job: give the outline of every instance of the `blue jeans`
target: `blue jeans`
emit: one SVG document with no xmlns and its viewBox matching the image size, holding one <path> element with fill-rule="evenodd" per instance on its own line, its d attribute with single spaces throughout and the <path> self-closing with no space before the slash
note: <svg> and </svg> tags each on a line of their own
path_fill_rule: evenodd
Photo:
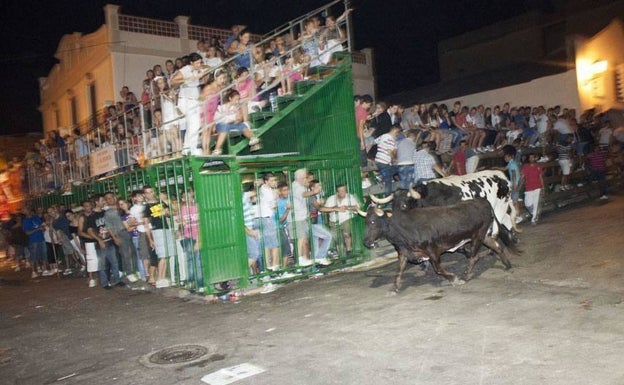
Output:
<svg viewBox="0 0 624 385">
<path fill-rule="evenodd" d="M 144 280 L 146 277 L 146 273 L 144 264 L 139 252 L 139 238 L 138 236 L 134 236 L 132 237 L 132 241 L 135 251 L 135 253 L 139 275 L 140 279 Z"/>
<path fill-rule="evenodd" d="M 398 168 L 398 172 L 400 180 L 400 188 L 403 189 L 408 189 L 414 177 L 414 166 L 413 164 L 411 165 L 399 165 Z"/>
<path fill-rule="evenodd" d="M 314 254 L 314 258 L 319 259 L 326 258 L 333 238 L 332 234 L 326 227 L 321 224 L 312 224 L 312 231 Z"/>
<path fill-rule="evenodd" d="M 203 277 L 201 257 L 199 250 L 195 250 L 195 245 L 197 241 L 191 238 L 185 238 L 181 240 L 182 246 L 185 252 L 187 259 L 188 281 L 196 281 L 196 288 L 200 288 L 204 286 Z"/>
<path fill-rule="evenodd" d="M 393 175 L 398 171 L 396 166 L 375 162 L 378 170 L 382 177 L 384 184 L 384 191 L 386 196 L 390 195 L 392 191 L 393 183 Z"/>
<path fill-rule="evenodd" d="M 103 288 L 109 285 L 115 285 L 120 281 L 119 272 L 118 259 L 117 261 L 116 249 L 112 241 L 109 241 L 104 249 L 97 249 L 97 253 L 99 265 L 99 272 L 100 282 Z M 109 282 L 106 266 L 107 261 L 110 267 L 111 277 L 112 282 Z"/>
<path fill-rule="evenodd" d="M 260 272 L 264 270 L 264 266 L 262 254 L 262 237 L 256 238 L 246 234 L 247 251 L 248 255 L 248 259 L 256 261 L 258 270 Z M 260 218 L 256 218 L 253 222 L 252 230 L 258 230 L 260 226 Z"/>
</svg>

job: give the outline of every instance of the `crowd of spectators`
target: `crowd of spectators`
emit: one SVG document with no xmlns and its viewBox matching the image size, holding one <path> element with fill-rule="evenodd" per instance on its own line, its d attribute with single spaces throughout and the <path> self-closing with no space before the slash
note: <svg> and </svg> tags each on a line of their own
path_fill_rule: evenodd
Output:
<svg viewBox="0 0 624 385">
<path fill-rule="evenodd" d="M 86 278 L 89 287 L 101 286 L 106 290 L 140 280 L 157 288 L 163 288 L 173 285 L 199 292 L 204 292 L 199 212 L 192 186 L 180 193 L 179 197 L 163 190 L 159 191 L 150 186 L 145 187 L 132 193 L 129 200 L 118 197 L 115 193 L 96 194 L 81 203 L 67 207 L 61 204 L 33 208 L 26 206 L 22 213 L 15 213 L 3 226 L 3 237 L 8 243 L 8 257 L 13 260 L 16 271 L 28 268 L 33 279 L 63 274 Z M 354 248 L 351 223 L 361 205 L 361 201 L 343 184 L 337 184 L 333 194 L 325 195 L 323 185 L 311 171 L 300 169 L 292 173 L 264 173 L 252 184 L 244 188 L 242 205 L 247 246 L 250 275 L 256 279 L 260 277 L 284 279 L 294 276 L 295 270 L 310 269 L 330 265 L 337 256 L 352 256 Z"/>
<path fill-rule="evenodd" d="M 585 168 L 588 154 L 597 149 L 611 152 L 615 164 L 621 168 L 621 151 L 624 145 L 624 128 L 616 129 L 612 123 L 608 113 L 599 113 L 593 109 L 585 111 L 578 117 L 576 110 L 555 106 L 512 106 L 508 103 L 494 106 L 462 106 L 461 101 L 456 101 L 451 110 L 444 104 L 413 104 L 407 107 L 396 103 L 374 102 L 369 95 L 355 96 L 356 122 L 360 146 L 363 171 L 363 188 L 369 188 L 372 184 L 366 171 L 372 168 L 377 170 L 377 180 L 383 185 L 386 195 L 392 191 L 394 181 L 398 179 L 402 188 L 406 188 L 412 183 L 449 175 L 461 175 L 477 171 L 479 159 L 489 156 L 503 156 L 503 148 L 515 148 L 513 155 L 520 165 L 528 160 L 528 153 L 538 154 L 536 162 L 541 163 L 557 161 L 561 168 L 563 177 L 557 188 L 565 191 L 573 188 L 567 177 L 575 168 Z"/>
<path fill-rule="evenodd" d="M 55 204 L 45 208 L 26 206 L 22 213 L 14 213 L 8 222 L 3 223 L 3 236 L 8 242 L 7 254 L 15 263 L 16 271 L 26 268 L 31 270 L 31 278 L 51 276 L 58 274 L 88 277 L 88 287 L 96 287 L 98 280 L 101 287 L 109 289 L 115 286 L 125 286 L 125 282 L 135 282 L 139 279 L 158 288 L 167 287 L 174 284 L 201 292 L 203 287 L 198 225 L 198 212 L 193 190 L 188 190 L 179 198 L 162 193 L 157 197 L 152 187 L 146 186 L 141 190 L 133 192 L 130 200 L 120 198 L 113 193 L 97 194 L 73 207 Z"/>
<path fill-rule="evenodd" d="M 152 162 L 188 154 L 197 155 L 220 155 L 224 150 L 224 143 L 230 133 L 238 133 L 248 138 L 251 151 L 260 149 L 260 139 L 253 135 L 249 114 L 271 106 L 271 96 L 293 93 L 295 83 L 312 75 L 314 68 L 330 63 L 334 52 L 342 51 L 346 42 L 345 19 L 352 10 L 348 9 L 338 18 L 331 15 L 311 17 L 303 22 L 302 30 L 290 29 L 259 42 L 253 42 L 251 32 L 244 25 L 234 25 L 225 42 L 215 38 L 198 41 L 196 51 L 182 57 L 170 59 L 146 69 L 141 89 L 137 92 L 123 85 L 117 102 L 106 107 L 103 112 L 89 121 L 89 129 L 76 129 L 62 137 L 56 129 L 28 155 L 29 165 L 42 191 L 67 187 L 66 181 L 83 180 L 91 176 L 88 158 L 90 153 L 109 146 L 115 146 L 116 167 L 123 171 Z"/>
</svg>

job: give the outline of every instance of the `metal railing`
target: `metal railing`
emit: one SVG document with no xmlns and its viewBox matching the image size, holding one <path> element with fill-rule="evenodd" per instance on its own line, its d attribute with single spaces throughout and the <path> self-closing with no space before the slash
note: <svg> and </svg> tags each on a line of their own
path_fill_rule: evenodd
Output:
<svg viewBox="0 0 624 385">
<path fill-rule="evenodd" d="M 177 23 L 168 21 L 140 17 L 120 14 L 118 20 L 119 26 L 119 30 L 130 32 L 143 33 L 161 36 L 172 37 L 180 37 L 179 27 Z"/>
</svg>

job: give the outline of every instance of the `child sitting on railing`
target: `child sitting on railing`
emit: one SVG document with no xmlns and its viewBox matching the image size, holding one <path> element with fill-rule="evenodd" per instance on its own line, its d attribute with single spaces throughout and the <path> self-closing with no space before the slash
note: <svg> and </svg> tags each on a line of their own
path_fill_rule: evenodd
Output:
<svg viewBox="0 0 624 385">
<path fill-rule="evenodd" d="M 259 139 L 253 135 L 249 122 L 243 121 L 243 115 L 242 106 L 240 102 L 240 95 L 238 91 L 234 89 L 229 89 L 224 96 L 224 103 L 217 108 L 214 118 L 216 124 L 217 138 L 213 155 L 221 155 L 223 145 L 230 131 L 235 130 L 239 130 L 249 141 L 249 146 L 255 146 L 259 144 Z"/>
</svg>

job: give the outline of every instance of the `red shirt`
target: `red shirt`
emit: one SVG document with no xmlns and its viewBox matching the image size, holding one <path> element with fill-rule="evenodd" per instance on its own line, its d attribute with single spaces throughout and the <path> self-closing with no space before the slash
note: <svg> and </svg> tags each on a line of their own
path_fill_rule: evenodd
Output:
<svg viewBox="0 0 624 385">
<path fill-rule="evenodd" d="M 454 155 L 452 160 L 454 168 L 455 174 L 456 175 L 465 175 L 466 173 L 466 155 L 464 150 L 458 149 Z"/>
<path fill-rule="evenodd" d="M 357 106 L 355 110 L 356 130 L 358 126 L 359 127 L 361 121 L 365 121 L 366 120 L 368 116 L 368 112 L 364 107 L 358 106 Z"/>
<path fill-rule="evenodd" d="M 542 168 L 535 163 L 530 163 L 524 165 L 521 171 L 521 175 L 524 176 L 525 182 L 525 191 L 530 191 L 542 188 L 541 178 L 542 172 Z"/>
<path fill-rule="evenodd" d="M 606 151 L 599 150 L 591 153 L 587 156 L 588 161 L 590 166 L 592 170 L 597 171 L 606 171 L 606 165 L 607 155 Z"/>
</svg>

